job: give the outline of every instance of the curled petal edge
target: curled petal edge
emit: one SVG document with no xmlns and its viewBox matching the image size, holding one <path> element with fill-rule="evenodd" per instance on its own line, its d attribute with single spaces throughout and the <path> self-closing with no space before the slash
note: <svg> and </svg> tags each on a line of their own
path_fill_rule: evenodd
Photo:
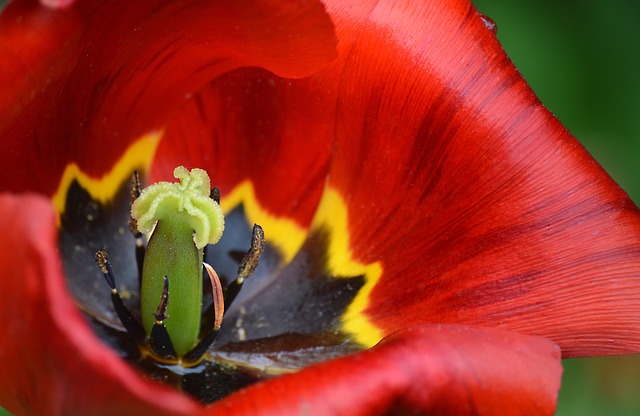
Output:
<svg viewBox="0 0 640 416">
<path fill-rule="evenodd" d="M 491 414 L 514 415 L 554 415 L 562 371 L 559 347 L 547 339 L 489 328 L 448 325 L 430 325 L 410 328 L 390 336 L 369 350 L 306 368 L 299 372 L 252 386 L 229 397 L 211 408 L 208 414 L 299 415 L 312 410 L 314 415 L 428 414 L 441 415 Z"/>
</svg>

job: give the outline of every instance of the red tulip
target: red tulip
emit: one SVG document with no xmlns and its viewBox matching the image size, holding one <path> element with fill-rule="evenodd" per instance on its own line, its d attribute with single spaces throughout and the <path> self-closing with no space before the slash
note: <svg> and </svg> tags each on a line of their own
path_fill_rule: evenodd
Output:
<svg viewBox="0 0 640 416">
<path fill-rule="evenodd" d="M 553 414 L 560 381 L 560 358 L 638 352 L 640 348 L 640 217 L 634 204 L 538 100 L 514 68 L 478 12 L 468 1 L 339 2 L 211 1 L 14 1 L 0 15 L 0 152 L 2 163 L 0 209 L 0 312 L 0 405 L 16 414 L 78 415 L 97 414 L 437 414 Z M 228 225 L 220 245 L 208 251 L 220 275 L 232 275 L 235 264 L 226 254 L 243 246 L 251 222 L 264 226 L 268 247 L 261 265 L 227 313 L 204 375 L 172 374 L 188 395 L 146 376 L 117 329 L 107 290 L 93 261 L 93 252 L 103 245 L 112 252 L 117 276 L 136 301 L 134 241 L 126 230 L 129 178 L 135 168 L 145 173 L 147 183 L 168 179 L 176 165 L 205 168 L 221 191 Z M 154 379 L 168 374 L 155 367 Z"/>
</svg>

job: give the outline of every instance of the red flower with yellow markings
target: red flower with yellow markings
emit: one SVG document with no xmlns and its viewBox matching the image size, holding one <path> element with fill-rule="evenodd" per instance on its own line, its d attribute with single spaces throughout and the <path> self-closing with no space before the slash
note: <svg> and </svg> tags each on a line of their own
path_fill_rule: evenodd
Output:
<svg viewBox="0 0 640 416">
<path fill-rule="evenodd" d="M 273 0 L 211 1 L 49 1 L 13 0 L 0 13 L 0 156 L 2 163 L 0 262 L 3 324 L 0 328 L 0 405 L 16 414 L 352 414 L 553 414 L 561 375 L 560 358 L 640 352 L 640 215 L 633 203 L 538 100 L 508 59 L 484 17 L 466 0 L 436 1 L 285 2 Z M 140 172 L 142 194 L 130 184 L 133 172 Z"/>
</svg>

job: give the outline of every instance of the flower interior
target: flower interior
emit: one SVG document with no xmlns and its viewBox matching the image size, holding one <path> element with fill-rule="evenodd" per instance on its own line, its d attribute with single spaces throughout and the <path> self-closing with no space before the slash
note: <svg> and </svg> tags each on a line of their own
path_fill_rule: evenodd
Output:
<svg viewBox="0 0 640 416">
<path fill-rule="evenodd" d="M 153 327 L 166 325 L 171 339 L 176 330 L 194 324 L 200 317 L 186 318 L 165 308 L 181 301 L 173 297 L 175 283 L 167 286 L 167 279 L 156 281 L 147 300 L 141 297 L 140 260 L 142 251 L 140 236 L 129 231 L 132 194 L 130 181 L 123 182 L 115 196 L 104 203 L 91 196 L 91 189 L 86 189 L 76 180 L 67 189 L 65 206 L 60 218 L 60 245 L 69 288 L 98 336 L 117 351 L 119 355 L 151 378 L 172 385 L 204 403 L 210 403 L 254 382 L 299 369 L 310 364 L 361 350 L 364 346 L 342 327 L 343 315 L 365 284 L 365 275 L 340 276 L 330 272 L 327 262 L 331 231 L 318 228 L 310 232 L 300 250 L 291 256 L 271 242 L 269 227 L 265 226 L 266 243 L 258 266 L 250 277 L 244 278 L 242 260 L 250 253 L 255 233 L 246 212 L 256 208 L 246 206 L 248 202 L 226 207 L 224 233 L 217 243 L 203 246 L 201 255 L 215 270 L 225 294 L 222 324 L 217 324 L 215 311 L 223 308 L 216 303 L 209 273 L 200 271 L 199 300 L 198 311 L 202 317 L 192 343 L 204 343 L 215 331 L 213 344 L 190 356 L 191 343 L 166 353 L 165 342 L 158 348 L 153 348 Z M 94 254 L 103 249 L 107 252 L 117 292 L 133 320 L 146 323 L 143 336 L 132 336 L 130 328 L 125 328 L 112 301 L 112 295 L 94 261 Z M 160 319 L 152 310 L 159 314 L 163 301 L 164 305 Z M 236 285 L 241 274 L 245 283 Z M 145 231 L 150 231 L 153 225 L 145 224 Z M 172 267 L 161 262 L 160 269 Z"/>
</svg>

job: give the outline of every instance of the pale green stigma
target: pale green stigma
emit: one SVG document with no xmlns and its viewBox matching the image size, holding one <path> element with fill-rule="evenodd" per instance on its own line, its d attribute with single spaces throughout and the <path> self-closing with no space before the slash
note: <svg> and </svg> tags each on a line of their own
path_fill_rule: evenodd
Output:
<svg viewBox="0 0 640 416">
<path fill-rule="evenodd" d="M 179 179 L 180 183 L 159 182 L 145 188 L 132 206 L 131 216 L 137 220 L 137 226 L 139 231 L 146 234 L 152 232 L 157 221 L 179 215 L 194 231 L 193 239 L 197 248 L 201 249 L 207 244 L 214 244 L 218 242 L 224 230 L 224 217 L 220 206 L 209 197 L 210 191 L 210 180 L 205 170 L 195 168 L 189 171 L 182 165 L 174 169 L 174 176 Z"/>
</svg>

